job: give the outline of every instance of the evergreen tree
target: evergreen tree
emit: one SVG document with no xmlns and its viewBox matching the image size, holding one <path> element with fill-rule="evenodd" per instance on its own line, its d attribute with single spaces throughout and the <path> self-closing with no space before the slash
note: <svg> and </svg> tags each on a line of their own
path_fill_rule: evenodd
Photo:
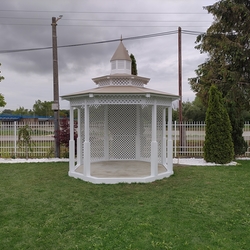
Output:
<svg viewBox="0 0 250 250">
<path fill-rule="evenodd" d="M 208 12 L 214 16 L 214 22 L 208 29 L 206 33 L 198 36 L 196 42 L 198 45 L 195 47 L 202 53 L 208 53 L 208 59 L 203 64 L 199 66 L 196 72 L 197 77 L 188 79 L 191 87 L 202 100 L 206 107 L 208 104 L 209 90 L 212 84 L 216 85 L 218 89 L 221 93 L 229 112 L 230 121 L 233 128 L 232 133 L 232 137 L 234 145 L 235 155 L 244 153 L 246 145 L 242 137 L 243 130 L 242 119 L 242 115 L 250 109 L 250 57 L 250 0 L 221 0 L 205 8 Z"/>
<path fill-rule="evenodd" d="M 0 92 L 0 107 L 4 107 L 6 104 L 4 97 Z M 0 75 L 0 83 L 3 79 L 4 81 L 4 77 Z M 1 63 L 0 65 L 1 67 Z M 0 72 L 1 74 L 1 70 Z"/>
<path fill-rule="evenodd" d="M 206 131 L 204 149 L 204 159 L 208 162 L 214 162 L 218 164 L 225 164 L 231 162 L 233 159 L 234 154 L 234 150 L 231 133 L 232 128 L 228 114 L 226 109 L 223 103 L 222 95 L 218 90 L 215 85 L 211 85 L 209 92 L 209 99 L 208 106 L 206 114 Z"/>
<path fill-rule="evenodd" d="M 136 59 L 135 58 L 133 54 L 130 54 L 130 57 L 132 61 L 131 64 L 131 74 L 133 75 L 137 75 L 138 74 L 137 69 Z"/>
<path fill-rule="evenodd" d="M 243 136 L 244 120 L 243 116 L 241 112 L 237 112 L 237 106 L 235 103 L 231 102 L 229 103 L 227 103 L 227 108 L 231 123 L 232 127 L 232 138 L 234 145 L 234 154 L 235 156 L 239 155 L 243 155 L 247 150 L 248 146 L 247 142 L 245 141 Z"/>
<path fill-rule="evenodd" d="M 212 84 L 216 85 L 225 100 L 233 101 L 237 104 L 238 110 L 249 110 L 250 88 L 250 4 L 249 0 L 221 0 L 205 8 L 209 13 L 214 15 L 214 22 L 208 29 L 206 33 L 198 36 L 196 42 L 198 45 L 195 47 L 202 53 L 208 53 L 208 58 L 196 71 L 197 77 L 188 79 L 191 87 L 206 104 L 208 100 L 208 93 L 209 89 Z"/>
</svg>

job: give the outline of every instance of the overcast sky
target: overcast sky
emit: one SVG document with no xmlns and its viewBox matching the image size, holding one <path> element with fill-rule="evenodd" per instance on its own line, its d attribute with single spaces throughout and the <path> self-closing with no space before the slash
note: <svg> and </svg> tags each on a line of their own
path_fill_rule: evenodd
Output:
<svg viewBox="0 0 250 250">
<path fill-rule="evenodd" d="M 125 39 L 123 42 L 129 53 L 135 56 L 137 63 L 138 75 L 152 79 L 146 87 L 174 94 L 178 94 L 178 60 L 177 47 L 178 35 L 170 33 L 177 31 L 179 26 L 185 31 L 205 32 L 212 22 L 214 18 L 202 7 L 214 4 L 217 0 L 69 0 L 45 0 L 41 1 L 27 0 L 0 0 L 0 25 L 1 31 L 0 52 L 1 74 L 6 78 L 0 84 L 0 91 L 5 97 L 7 104 L 3 109 L 16 109 L 20 107 L 31 109 L 36 100 L 47 101 L 53 101 L 53 95 L 52 48 L 36 51 L 15 52 L 11 50 L 52 47 L 52 32 L 51 23 L 52 17 L 64 16 L 57 23 L 57 39 L 58 45 L 71 45 L 119 39 L 121 35 Z M 59 96 L 96 87 L 91 79 L 100 76 L 110 74 L 110 60 L 120 41 L 92 45 L 72 46 L 58 49 L 59 79 Z M 195 69 L 206 59 L 206 55 L 202 55 L 194 48 L 196 37 L 195 33 L 182 35 L 183 95 L 183 101 L 193 101 L 195 95 L 191 90 L 187 79 L 195 76 Z M 126 38 L 162 33 L 166 31 L 166 35 L 147 38 L 125 40 Z M 66 109 L 70 106 L 67 101 L 60 101 L 61 109 Z"/>
</svg>

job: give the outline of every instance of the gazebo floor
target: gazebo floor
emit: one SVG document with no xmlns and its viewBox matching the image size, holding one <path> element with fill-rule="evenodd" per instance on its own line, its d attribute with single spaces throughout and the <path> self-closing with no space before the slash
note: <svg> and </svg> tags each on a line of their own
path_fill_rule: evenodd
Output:
<svg viewBox="0 0 250 250">
<path fill-rule="evenodd" d="M 143 177 L 150 176 L 151 173 L 150 162 L 136 161 L 101 161 L 103 162 L 99 162 L 91 163 L 91 168 L 90 166 L 91 171 L 90 175 L 99 178 L 124 178 Z M 159 164 L 158 165 L 158 173 L 163 173 L 167 172 L 167 170 L 163 165 Z M 78 173 L 83 173 L 83 169 L 84 167 L 85 166 L 81 165 L 74 171 Z"/>
</svg>

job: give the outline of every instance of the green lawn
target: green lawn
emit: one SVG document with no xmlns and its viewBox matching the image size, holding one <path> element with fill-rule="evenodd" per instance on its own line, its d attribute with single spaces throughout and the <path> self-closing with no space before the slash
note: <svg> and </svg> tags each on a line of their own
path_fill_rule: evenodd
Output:
<svg viewBox="0 0 250 250">
<path fill-rule="evenodd" d="M 67 176 L 68 168 L 68 163 L 6 164 L 0 164 L 0 249 L 12 250 L 17 249 L 44 249 L 48 250 L 57 249 L 103 249 L 107 250 L 122 249 L 137 249 L 141 250 L 162 249 L 194 249 L 250 249 L 250 161 L 239 161 L 241 166 L 215 167 L 174 167 L 175 174 L 170 178 L 147 184 L 94 185 Z"/>
</svg>

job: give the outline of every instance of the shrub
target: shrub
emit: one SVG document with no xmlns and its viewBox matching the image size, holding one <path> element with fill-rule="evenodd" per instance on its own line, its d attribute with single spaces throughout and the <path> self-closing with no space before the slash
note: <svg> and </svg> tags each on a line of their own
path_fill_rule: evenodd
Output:
<svg viewBox="0 0 250 250">
<path fill-rule="evenodd" d="M 19 128 L 18 133 L 18 141 L 19 147 L 24 147 L 25 149 L 25 156 L 27 160 L 28 158 L 28 154 L 29 150 L 32 151 L 32 143 L 31 138 L 32 130 L 28 125 L 22 126 L 24 127 Z"/>
<path fill-rule="evenodd" d="M 212 162 L 220 164 L 225 164 L 231 162 L 234 156 L 234 150 L 231 132 L 232 128 L 229 117 L 223 102 L 221 93 L 218 90 L 215 85 L 211 85 L 209 92 L 209 101 L 207 110 L 206 115 L 206 132 L 204 148 L 204 159 L 208 162 Z"/>
<path fill-rule="evenodd" d="M 64 146 L 66 150 L 63 154 L 64 154 L 64 157 L 68 156 L 69 149 L 70 131 L 70 123 L 68 118 L 66 117 L 65 117 L 60 120 L 60 130 L 58 134 L 59 134 L 59 139 L 60 145 L 62 145 Z M 77 134 L 76 129 L 77 124 L 75 121 L 74 126 L 74 133 L 75 147 L 75 151 L 77 150 L 76 145 Z"/>
</svg>

